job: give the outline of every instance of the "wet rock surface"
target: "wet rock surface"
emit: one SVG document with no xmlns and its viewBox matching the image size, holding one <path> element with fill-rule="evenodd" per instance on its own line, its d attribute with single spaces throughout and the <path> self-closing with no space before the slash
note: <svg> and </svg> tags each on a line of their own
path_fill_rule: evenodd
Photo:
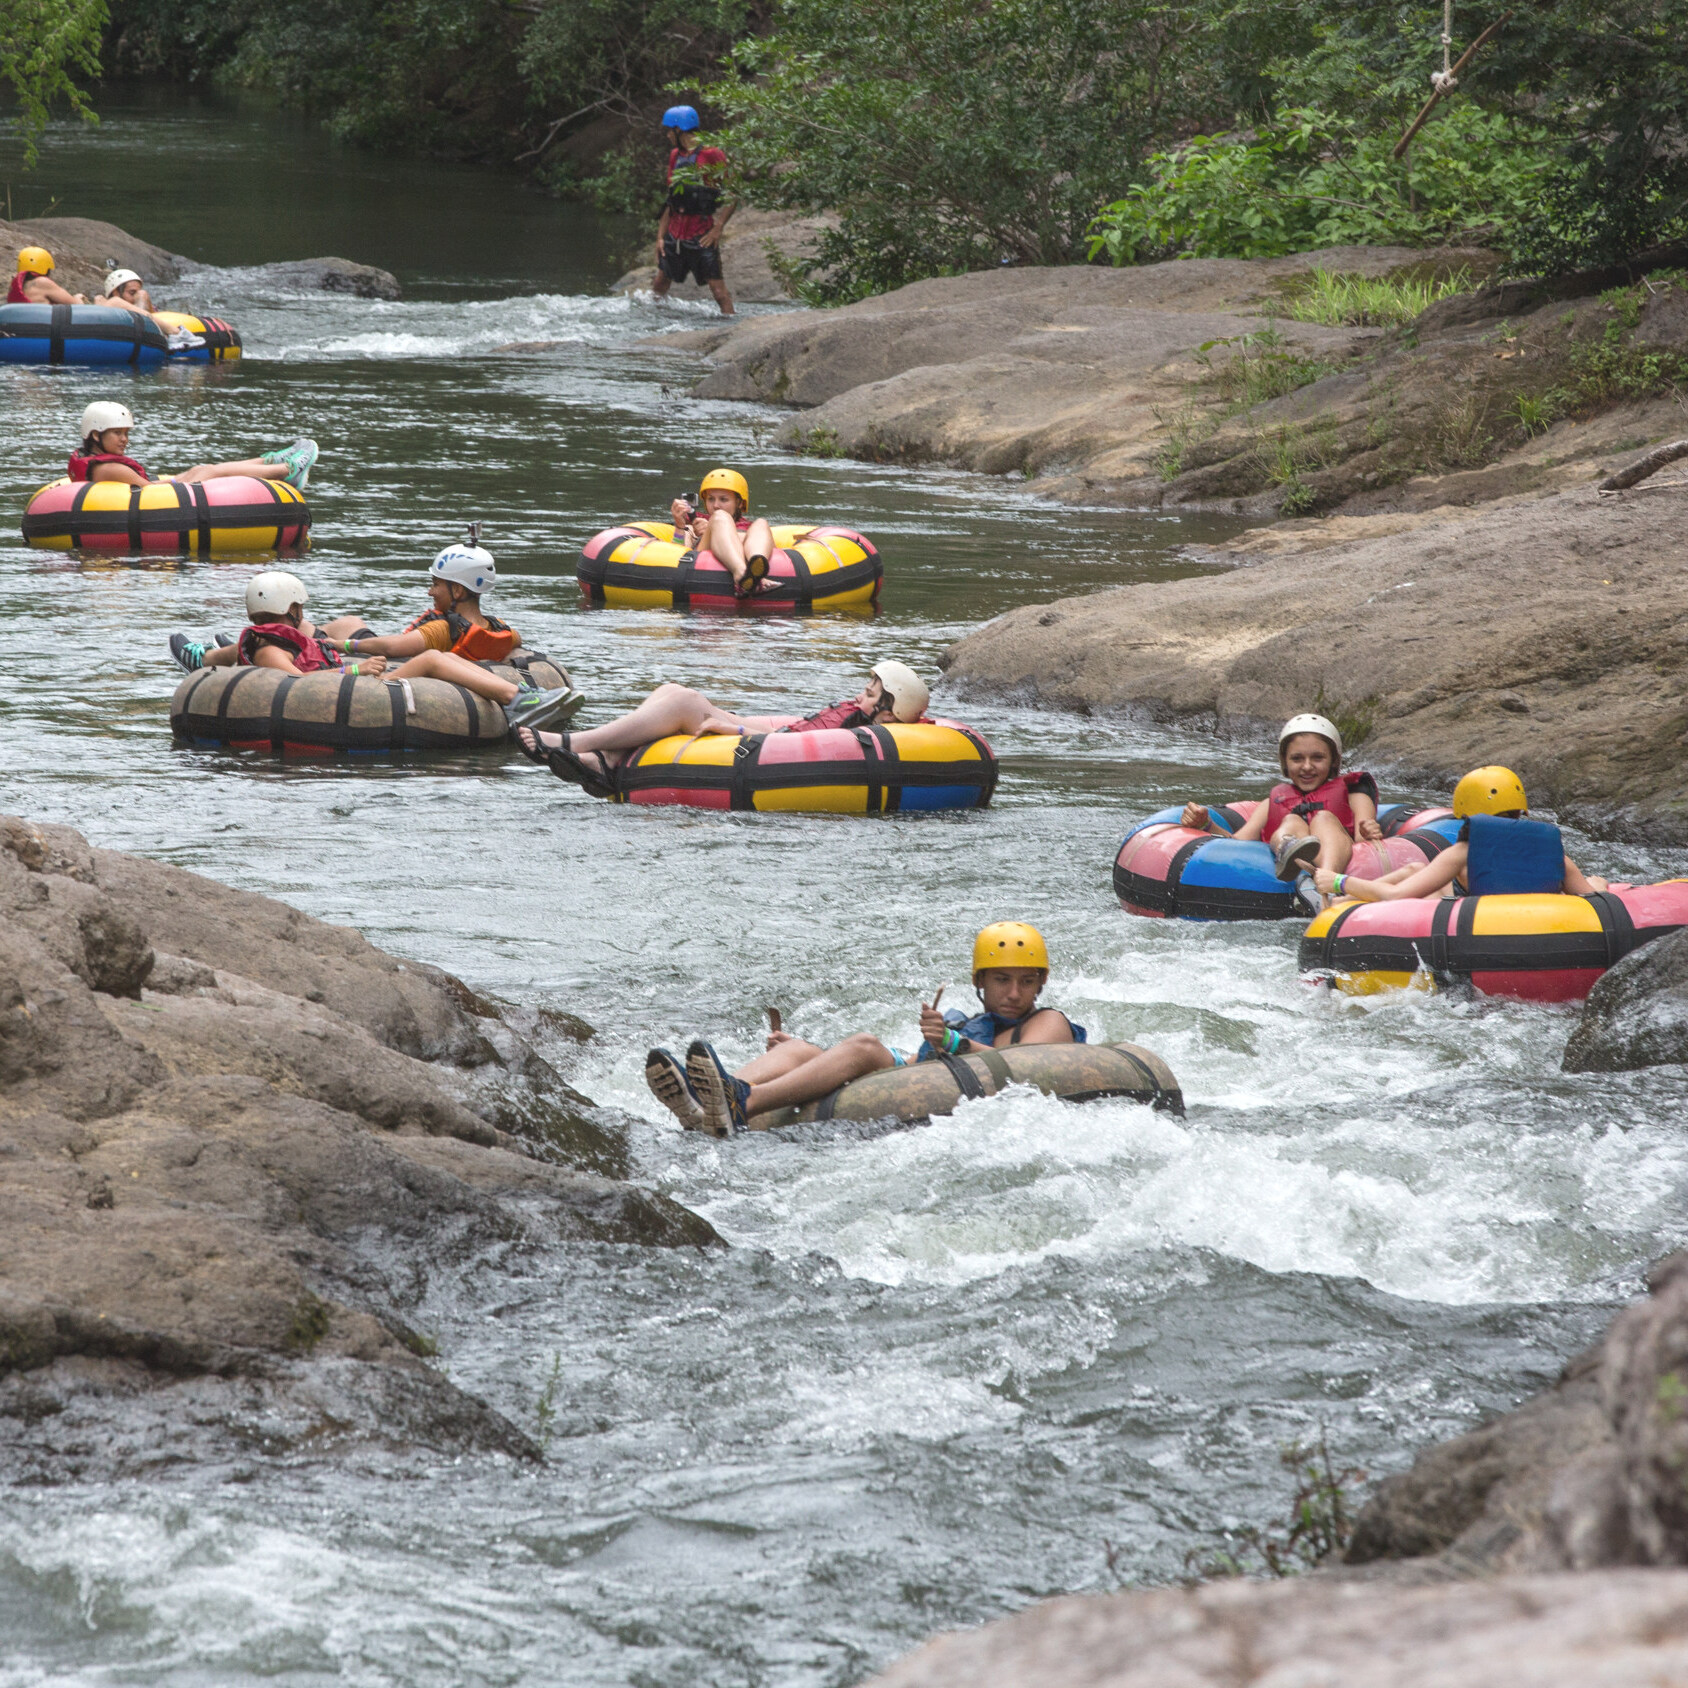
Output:
<svg viewBox="0 0 1688 1688">
<path fill-rule="evenodd" d="M 1582 1576 L 1507 1577 L 1476 1584 L 1404 1588 L 1334 1583 L 1314 1578 L 1271 1584 L 1235 1582 L 1207 1587 L 1052 1600 L 973 1632 L 939 1637 L 872 1680 L 871 1688 L 972 1688 L 984 1682 L 1022 1688 L 1364 1688 L 1651 1688 L 1688 1679 L 1688 1573 L 1629 1570 Z"/>
<path fill-rule="evenodd" d="M 490 1243 L 519 1249 L 579 1243 L 702 1246 L 719 1241 L 708 1224 L 669 1200 L 606 1175 L 625 1163 L 616 1121 L 568 1088 L 517 1024 L 445 973 L 383 954 L 354 932 L 170 867 L 94 848 L 70 829 L 0 817 L 0 1395 L 0 1464 L 25 1473 L 111 1462 L 115 1446 L 148 1447 L 135 1416 L 165 1424 L 178 1411 L 239 1439 L 241 1425 L 333 1425 L 335 1436 L 532 1453 L 523 1434 L 425 1363 L 431 1346 L 405 1320 L 429 1274 L 475 1258 Z M 115 1442 L 90 1428 L 111 1418 Z"/>
<path fill-rule="evenodd" d="M 1423 1452 L 1408 1471 L 1382 1482 L 1361 1511 L 1346 1557 L 1348 1567 L 1403 1560 L 1429 1566 L 1437 1574 L 1461 1576 L 1544 1570 L 1585 1570 L 1618 1565 L 1680 1566 L 1688 1560 L 1688 1294 L 1688 1252 L 1662 1260 L 1649 1277 L 1650 1295 L 1622 1311 L 1598 1346 L 1570 1362 L 1555 1387 L 1489 1424 Z"/>
<path fill-rule="evenodd" d="M 735 211 L 722 235 L 721 246 L 724 277 L 736 303 L 785 303 L 793 298 L 784 279 L 770 259 L 769 248 L 780 258 L 797 262 L 809 256 L 816 237 L 831 221 L 827 216 L 741 208 Z M 650 289 L 656 277 L 652 232 L 653 260 L 621 276 L 612 286 L 614 292 L 625 293 Z M 709 288 L 690 278 L 671 287 L 669 297 L 680 300 L 714 303 Z"/>
<path fill-rule="evenodd" d="M 50 217 L 12 222 L 0 221 L 0 262 L 8 276 L 15 272 L 17 250 L 28 245 L 44 246 L 55 258 L 54 278 L 71 293 L 83 292 L 90 298 L 103 291 L 108 265 L 135 269 L 151 285 L 176 281 L 190 265 L 188 260 L 135 237 L 110 223 L 75 217 Z"/>
<path fill-rule="evenodd" d="M 1681 764 L 1688 706 L 1675 629 L 1688 609 L 1688 542 L 1681 523 L 1681 491 L 1642 489 L 1612 496 L 1579 491 L 1464 510 L 1330 520 L 1246 535 L 1207 556 L 1233 571 L 1021 607 L 952 645 L 941 660 L 956 688 L 1088 711 L 1136 711 L 1240 734 L 1274 734 L 1287 716 L 1315 705 L 1343 723 L 1362 763 L 1448 784 L 1471 767 L 1499 762 L 1519 770 L 1533 802 L 1595 830 L 1671 842 L 1688 836 L 1688 779 Z"/>
<path fill-rule="evenodd" d="M 1678 933 L 1647 945 L 1623 959 L 1597 981 L 1564 1053 L 1564 1070 L 1571 1072 L 1618 1072 L 1671 1063 L 1688 1063 L 1688 934 Z"/>
<path fill-rule="evenodd" d="M 344 294 L 366 299 L 395 300 L 401 296 L 398 280 L 388 271 L 337 257 L 281 262 L 256 266 L 243 272 L 249 283 L 286 292 L 304 292 L 319 291 Z"/>
</svg>

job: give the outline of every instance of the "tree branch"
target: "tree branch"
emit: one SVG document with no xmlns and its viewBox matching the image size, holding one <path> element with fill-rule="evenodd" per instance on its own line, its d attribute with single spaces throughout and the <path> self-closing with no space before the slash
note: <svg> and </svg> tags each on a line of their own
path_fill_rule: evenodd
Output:
<svg viewBox="0 0 1688 1688">
<path fill-rule="evenodd" d="M 1688 439 L 1682 439 L 1657 447 L 1627 467 L 1617 471 L 1598 484 L 1598 490 L 1603 492 L 1625 490 L 1648 478 L 1670 463 L 1688 456 Z"/>
</svg>

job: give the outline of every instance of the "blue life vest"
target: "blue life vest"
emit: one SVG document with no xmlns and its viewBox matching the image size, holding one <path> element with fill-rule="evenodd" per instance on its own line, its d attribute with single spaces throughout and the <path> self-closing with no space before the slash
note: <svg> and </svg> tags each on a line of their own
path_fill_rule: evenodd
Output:
<svg viewBox="0 0 1688 1688">
<path fill-rule="evenodd" d="M 1565 853 L 1559 827 L 1548 823 L 1524 819 L 1510 819 L 1480 814 L 1468 818 L 1459 836 L 1469 845 L 1465 879 L 1469 895 L 1555 893 L 1563 891 Z"/>
<path fill-rule="evenodd" d="M 963 1010 L 951 1009 L 944 1012 L 945 1023 L 968 1040 L 988 1047 L 994 1045 L 997 1037 L 1022 1025 L 1030 1014 L 1019 1019 L 1010 1019 L 984 1011 L 968 1016 Z M 1087 1039 L 1086 1028 L 1068 1019 L 1074 1043 L 1085 1043 Z M 926 1060 L 935 1058 L 935 1052 L 923 1041 L 917 1059 Z M 1040 1006 L 1030 1013 L 1042 1011 Z"/>
</svg>

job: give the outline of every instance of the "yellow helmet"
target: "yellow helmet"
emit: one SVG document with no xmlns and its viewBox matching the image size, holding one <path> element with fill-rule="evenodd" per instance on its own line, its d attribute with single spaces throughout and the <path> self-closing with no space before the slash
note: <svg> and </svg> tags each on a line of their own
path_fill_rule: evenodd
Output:
<svg viewBox="0 0 1688 1688">
<path fill-rule="evenodd" d="M 986 969 L 1006 967 L 1028 967 L 1048 971 L 1050 966 L 1046 945 L 1040 933 L 1028 924 L 1016 922 L 997 922 L 984 928 L 976 937 L 973 953 L 973 976 Z"/>
<path fill-rule="evenodd" d="M 17 269 L 19 273 L 27 272 L 45 275 L 54 269 L 54 261 L 50 252 L 38 246 L 29 246 L 20 249 L 17 255 Z"/>
<path fill-rule="evenodd" d="M 704 475 L 700 485 L 700 496 L 711 490 L 726 490 L 735 493 L 740 498 L 743 513 L 748 514 L 750 504 L 748 483 L 742 475 L 735 471 L 725 468 L 717 468 Z"/>
<path fill-rule="evenodd" d="M 1527 810 L 1526 794 L 1519 776 L 1507 767 L 1485 766 L 1467 774 L 1457 783 L 1453 796 L 1453 808 L 1456 818 L 1467 818 L 1475 814 L 1495 815 Z"/>
</svg>

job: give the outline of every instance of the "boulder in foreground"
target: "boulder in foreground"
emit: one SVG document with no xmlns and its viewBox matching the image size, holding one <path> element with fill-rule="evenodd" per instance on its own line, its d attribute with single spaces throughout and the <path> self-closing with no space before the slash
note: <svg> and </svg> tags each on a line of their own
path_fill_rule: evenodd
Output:
<svg viewBox="0 0 1688 1688">
<path fill-rule="evenodd" d="M 1688 932 L 1678 932 L 1631 953 L 1599 979 L 1565 1050 L 1563 1065 L 1566 1072 L 1621 1072 L 1665 1064 L 1688 1063 Z"/>
</svg>

